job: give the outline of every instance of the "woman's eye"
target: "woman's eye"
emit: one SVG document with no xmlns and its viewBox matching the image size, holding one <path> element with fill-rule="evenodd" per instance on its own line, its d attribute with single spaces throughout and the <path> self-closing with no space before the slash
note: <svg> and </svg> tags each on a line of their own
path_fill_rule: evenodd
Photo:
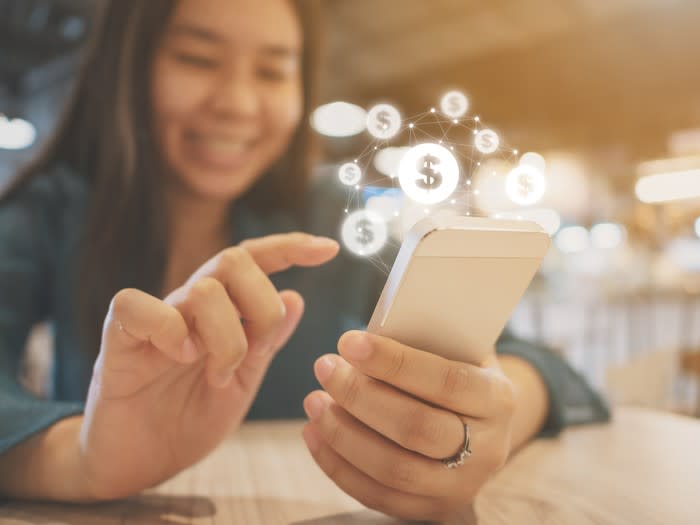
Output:
<svg viewBox="0 0 700 525">
<path fill-rule="evenodd" d="M 201 68 L 211 69 L 216 68 L 218 64 L 216 60 L 207 57 L 183 53 L 176 53 L 175 56 L 177 60 L 185 64 Z"/>
<path fill-rule="evenodd" d="M 258 73 L 261 78 L 265 80 L 273 81 L 277 82 L 285 80 L 288 76 L 286 72 L 278 69 L 266 68 L 261 68 Z"/>
</svg>

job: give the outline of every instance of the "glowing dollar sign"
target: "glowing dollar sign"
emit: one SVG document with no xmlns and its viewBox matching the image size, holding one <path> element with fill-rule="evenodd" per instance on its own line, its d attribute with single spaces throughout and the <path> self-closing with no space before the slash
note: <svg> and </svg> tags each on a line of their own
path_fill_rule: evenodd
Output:
<svg viewBox="0 0 700 525">
<path fill-rule="evenodd" d="M 356 178 L 356 170 L 354 166 L 350 165 L 346 167 L 345 172 L 345 182 L 348 184 L 352 184 L 352 183 Z"/>
<path fill-rule="evenodd" d="M 524 174 L 519 178 L 518 188 L 521 195 L 525 198 L 529 196 L 535 189 L 533 180 L 529 174 Z"/>
<path fill-rule="evenodd" d="M 376 120 L 377 128 L 381 131 L 386 131 L 390 128 L 391 124 L 391 116 L 388 111 L 381 110 L 377 115 Z"/>
<path fill-rule="evenodd" d="M 461 112 L 461 104 L 460 97 L 456 95 L 454 95 L 449 98 L 449 110 L 451 114 L 457 114 Z"/>
<path fill-rule="evenodd" d="M 420 188 L 426 190 L 430 190 L 441 185 L 442 183 L 442 176 L 440 172 L 435 170 L 434 166 L 440 163 L 440 159 L 438 157 L 428 154 L 418 160 L 417 166 L 417 170 L 423 177 L 416 180 L 416 185 Z"/>
<path fill-rule="evenodd" d="M 358 236 L 356 238 L 357 242 L 365 246 L 373 242 L 374 238 L 374 234 L 371 228 L 373 224 L 368 219 L 364 218 L 356 222 L 356 231 L 358 232 Z"/>
<path fill-rule="evenodd" d="M 486 129 L 480 131 L 476 134 L 475 143 L 476 149 L 485 154 L 490 154 L 496 151 L 499 145 L 499 136 L 492 130 Z"/>
<path fill-rule="evenodd" d="M 494 138 L 491 134 L 485 134 L 480 137 L 481 147 L 481 149 L 486 150 L 491 150 L 494 146 L 495 145 Z"/>
</svg>

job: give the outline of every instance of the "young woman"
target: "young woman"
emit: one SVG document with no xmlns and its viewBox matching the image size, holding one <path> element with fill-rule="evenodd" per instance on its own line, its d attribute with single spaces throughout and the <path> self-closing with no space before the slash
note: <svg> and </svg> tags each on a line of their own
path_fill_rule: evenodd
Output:
<svg viewBox="0 0 700 525">
<path fill-rule="evenodd" d="M 443 518 L 468 503 L 513 450 L 537 434 L 555 434 L 577 414 L 583 422 L 606 419 L 608 413 L 590 388 L 560 360 L 544 349 L 503 336 L 493 358 L 481 368 L 450 361 L 359 330 L 367 320 L 384 282 L 370 265 L 342 253 L 334 240 L 343 210 L 331 181 L 307 185 L 312 138 L 308 129 L 318 48 L 316 2 L 305 0 L 115 0 L 108 3 L 62 126 L 41 158 L 9 188 L 0 201 L 0 472 L 0 495 L 77 502 L 125 497 L 161 482 L 204 457 L 245 418 L 299 417 L 305 411 L 310 419 L 303 436 L 316 462 L 343 490 L 366 505 L 405 519 Z M 55 328 L 55 361 L 50 399 L 38 400 L 22 389 L 15 377 L 29 327 L 48 318 Z M 444 462 L 465 448 L 467 428 L 472 455 L 455 469 Z"/>
</svg>

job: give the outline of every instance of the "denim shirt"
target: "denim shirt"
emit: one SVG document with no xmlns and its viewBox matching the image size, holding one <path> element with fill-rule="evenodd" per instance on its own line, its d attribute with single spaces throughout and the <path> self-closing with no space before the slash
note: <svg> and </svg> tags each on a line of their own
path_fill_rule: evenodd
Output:
<svg viewBox="0 0 700 525">
<path fill-rule="evenodd" d="M 0 206 L 0 454 L 62 418 L 82 413 L 97 349 L 84 349 L 77 326 L 75 289 L 80 284 L 76 270 L 90 196 L 90 186 L 86 178 L 64 166 L 57 166 L 34 178 Z M 305 314 L 293 336 L 272 363 L 247 417 L 251 419 L 304 417 L 302 399 L 312 390 L 320 387 L 313 374 L 313 363 L 322 354 L 336 351 L 337 339 L 347 330 L 365 327 L 387 277 L 369 262 L 342 251 L 332 262 L 317 268 L 295 268 L 271 277 L 278 289 L 295 289 L 301 293 L 306 303 Z M 539 372 L 547 387 L 549 398 L 548 415 L 540 436 L 554 436 L 568 425 L 609 420 L 608 407 L 585 381 L 558 356 L 546 348 L 514 338 L 505 332 L 497 343 L 497 353 L 516 355 L 530 362 Z M 243 239 L 296 230 L 337 238 L 346 198 L 333 179 L 321 179 L 310 188 L 308 212 L 303 220 L 281 213 L 255 213 L 243 203 L 235 205 L 231 244 L 236 244 Z M 26 391 L 17 380 L 19 368 L 28 333 L 40 321 L 50 321 L 54 335 L 54 361 L 49 399 L 40 399 Z M 388 264 L 396 253 L 388 249 L 381 257 Z"/>
</svg>

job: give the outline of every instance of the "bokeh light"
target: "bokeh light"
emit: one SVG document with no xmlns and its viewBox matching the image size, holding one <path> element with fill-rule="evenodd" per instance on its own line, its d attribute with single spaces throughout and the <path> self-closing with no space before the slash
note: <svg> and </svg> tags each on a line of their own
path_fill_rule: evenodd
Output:
<svg viewBox="0 0 700 525">
<path fill-rule="evenodd" d="M 583 252 L 590 247 L 590 236 L 588 230 L 581 226 L 570 226 L 560 230 L 555 239 L 555 244 L 560 251 L 566 254 L 571 254 Z"/>
<path fill-rule="evenodd" d="M 11 150 L 19 150 L 27 148 L 34 144 L 37 135 L 37 131 L 33 124 L 25 120 L 17 118 L 13 119 L 9 119 L 4 115 L 0 114 L 0 149 Z"/>
<path fill-rule="evenodd" d="M 527 165 L 533 167 L 542 173 L 546 173 L 546 160 L 541 154 L 533 152 L 527 152 L 521 156 L 520 161 L 520 165 Z"/>
<path fill-rule="evenodd" d="M 591 230 L 591 240 L 593 247 L 604 250 L 617 248 L 621 246 L 625 240 L 626 236 L 626 231 L 624 227 L 618 224 L 608 223 L 595 224 Z"/>
<path fill-rule="evenodd" d="M 401 159 L 406 152 L 411 149 L 408 147 L 388 147 L 386 148 L 380 149 L 374 157 L 373 162 L 375 169 L 379 172 L 393 179 L 398 176 L 398 170 Z"/>
<path fill-rule="evenodd" d="M 331 137 L 347 137 L 357 135 L 365 131 L 367 114 L 363 108 L 346 102 L 339 101 L 323 105 L 317 108 L 313 113 L 311 119 L 312 127 L 319 133 Z"/>
</svg>

